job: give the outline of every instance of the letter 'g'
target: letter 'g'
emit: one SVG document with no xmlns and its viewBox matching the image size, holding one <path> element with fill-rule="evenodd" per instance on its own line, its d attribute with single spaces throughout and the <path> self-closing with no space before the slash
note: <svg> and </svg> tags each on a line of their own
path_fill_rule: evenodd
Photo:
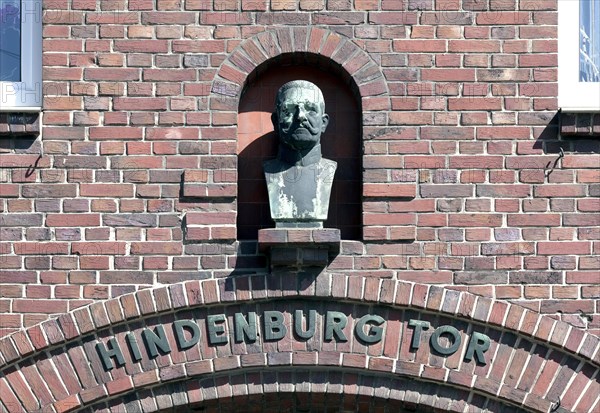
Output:
<svg viewBox="0 0 600 413">
<path fill-rule="evenodd" d="M 380 327 L 385 321 L 381 316 L 368 314 L 360 318 L 356 325 L 355 333 L 359 339 L 366 343 L 371 344 L 381 341 L 384 328 Z M 368 333 L 365 333 L 364 328 L 366 324 L 369 324 L 371 328 L 370 328 Z"/>
</svg>

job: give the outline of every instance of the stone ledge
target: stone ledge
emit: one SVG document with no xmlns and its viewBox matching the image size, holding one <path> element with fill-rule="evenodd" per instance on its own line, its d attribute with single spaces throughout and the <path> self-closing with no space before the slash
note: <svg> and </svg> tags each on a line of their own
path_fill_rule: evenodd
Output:
<svg viewBox="0 0 600 413">
<path fill-rule="evenodd" d="M 268 252 L 271 259 L 271 266 L 314 266 L 327 265 L 332 258 L 339 254 L 341 242 L 341 233 L 339 229 L 323 228 L 271 228 L 259 230 L 258 239 L 259 251 Z"/>
<path fill-rule="evenodd" d="M 560 132 L 562 136 L 577 137 L 596 137 L 600 136 L 600 113 L 568 113 L 560 112 Z"/>
</svg>

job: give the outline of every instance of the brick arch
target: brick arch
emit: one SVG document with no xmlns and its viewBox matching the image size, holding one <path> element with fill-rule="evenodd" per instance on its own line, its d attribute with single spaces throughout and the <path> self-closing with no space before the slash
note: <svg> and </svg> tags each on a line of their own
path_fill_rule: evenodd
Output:
<svg viewBox="0 0 600 413">
<path fill-rule="evenodd" d="M 174 409 L 179 413 L 187 413 L 186 407 L 190 408 L 189 413 L 206 409 L 212 412 L 235 413 L 260 413 L 272 411 L 300 412 L 321 411 L 325 408 L 346 408 L 353 411 L 373 411 L 401 413 L 414 412 L 416 408 L 428 411 L 464 412 L 466 408 L 469 413 L 487 412 L 520 413 L 527 411 L 475 393 L 458 389 L 444 384 L 411 379 L 394 375 L 375 375 L 352 371 L 333 371 L 329 369 L 290 369 L 276 367 L 261 371 L 238 371 L 228 374 L 220 374 L 165 383 L 154 387 L 137 390 L 129 394 L 95 404 L 84 412 L 136 411 L 165 413 Z"/>
<path fill-rule="evenodd" d="M 533 412 L 547 412 L 559 398 L 566 411 L 585 412 L 598 405 L 600 346 L 598 338 L 559 321 L 513 304 L 439 287 L 366 277 L 352 277 L 323 273 L 315 279 L 282 279 L 268 275 L 243 276 L 219 280 L 192 281 L 140 291 L 78 309 L 0 340 L 2 402 L 9 411 L 31 411 L 52 405 L 56 411 L 76 411 L 98 402 L 164 383 L 207 374 L 225 374 L 246 367 L 267 371 L 274 367 L 317 368 L 321 366 L 378 375 L 396 375 L 420 381 L 446 385 Z M 412 359 L 355 349 L 311 351 L 275 351 L 264 344 L 254 357 L 243 352 L 219 353 L 190 360 L 186 354 L 175 354 L 148 364 L 130 365 L 105 372 L 94 352 L 94 343 L 112 336 L 121 337 L 130 325 L 134 328 L 151 327 L 160 322 L 168 324 L 182 311 L 214 311 L 240 304 L 272 305 L 277 301 L 290 302 L 295 299 L 326 303 L 330 305 L 378 306 L 393 311 L 409 312 L 423 318 L 450 319 L 499 334 L 493 360 L 486 369 L 464 363 L 460 367 L 434 363 L 429 355 Z M 530 376 L 526 384 L 519 376 L 523 370 Z"/>
<path fill-rule="evenodd" d="M 285 55 L 300 54 L 308 54 L 324 58 L 341 68 L 341 72 L 348 75 L 353 81 L 361 100 L 364 119 L 368 119 L 373 113 L 392 110 L 386 81 L 380 68 L 365 51 L 348 38 L 338 33 L 319 27 L 283 27 L 259 33 L 241 42 L 231 54 L 222 63 L 212 83 L 211 94 L 211 109 L 223 110 L 223 100 L 233 98 L 234 102 L 227 105 L 230 110 L 236 110 L 244 87 L 251 76 L 256 70 L 269 61 L 278 59 Z"/>
</svg>

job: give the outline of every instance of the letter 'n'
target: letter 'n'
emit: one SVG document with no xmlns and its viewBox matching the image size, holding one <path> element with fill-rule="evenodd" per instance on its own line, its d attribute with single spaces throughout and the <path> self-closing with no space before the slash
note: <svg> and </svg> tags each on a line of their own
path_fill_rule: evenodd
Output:
<svg viewBox="0 0 600 413">
<path fill-rule="evenodd" d="M 145 329 L 142 333 L 143 340 L 144 340 L 149 357 L 152 358 L 157 357 L 159 354 L 158 348 L 164 353 L 172 352 L 163 327 L 162 325 L 157 325 L 153 331 L 149 329 Z"/>
<path fill-rule="evenodd" d="M 249 343 L 254 343 L 257 339 L 257 317 L 255 312 L 248 312 L 248 320 L 245 319 L 242 313 L 234 313 L 234 338 L 236 343 L 240 343 L 245 341 Z"/>
</svg>

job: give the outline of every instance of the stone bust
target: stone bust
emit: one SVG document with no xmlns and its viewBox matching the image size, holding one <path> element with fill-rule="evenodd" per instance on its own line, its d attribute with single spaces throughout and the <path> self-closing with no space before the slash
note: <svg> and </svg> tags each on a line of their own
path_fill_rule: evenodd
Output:
<svg viewBox="0 0 600 413">
<path fill-rule="evenodd" d="M 279 138 L 279 149 L 277 158 L 264 162 L 264 170 L 268 191 L 271 216 L 277 227 L 320 227 L 327 218 L 331 190 L 337 162 L 322 158 L 320 140 L 329 123 L 329 117 L 325 112 L 325 104 L 321 90 L 313 83 L 301 79 L 285 83 L 278 91 L 275 104 L 275 111 L 272 115 L 273 126 Z"/>
</svg>

